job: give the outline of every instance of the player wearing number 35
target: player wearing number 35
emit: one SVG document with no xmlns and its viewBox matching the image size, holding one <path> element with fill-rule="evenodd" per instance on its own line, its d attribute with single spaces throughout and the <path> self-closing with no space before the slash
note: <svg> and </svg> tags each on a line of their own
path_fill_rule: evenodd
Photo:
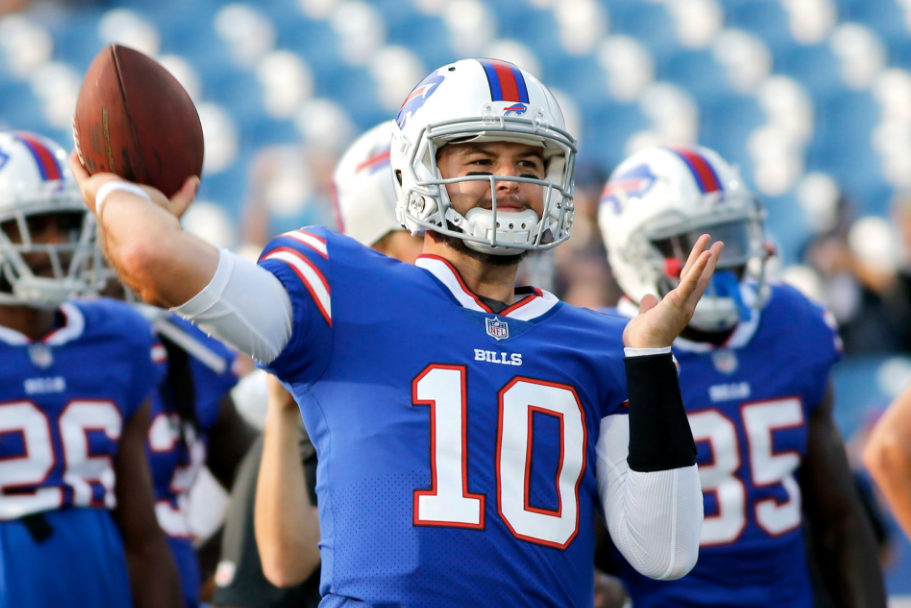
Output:
<svg viewBox="0 0 911 608">
<path fill-rule="evenodd" d="M 669 346 L 690 317 L 710 277 L 722 244 L 707 249 L 707 237 L 694 244 L 679 287 L 660 301 L 644 300 L 641 314 L 631 323 L 566 305 L 541 289 L 513 287 L 522 254 L 554 247 L 570 237 L 575 146 L 552 92 L 527 72 L 501 61 L 469 59 L 444 66 L 425 78 L 405 100 L 393 129 L 390 178 L 395 180 L 398 219 L 410 230 L 425 233 L 424 253 L 415 266 L 397 262 L 323 227 L 284 233 L 267 246 L 257 266 L 181 231 L 177 218 L 192 200 L 195 178 L 170 200 L 151 190 L 152 202 L 128 191 L 106 188 L 101 223 L 108 254 L 124 280 L 151 301 L 168 305 L 256 359 L 286 385 L 297 401 L 319 457 L 317 484 L 320 511 L 323 605 L 591 607 L 593 600 L 593 520 L 601 511 L 619 547 L 638 570 L 651 577 L 671 580 L 685 575 L 696 562 L 703 510 L 693 442 L 681 400 Z M 95 210 L 98 188 L 119 178 L 105 173 L 90 177 L 71 159 L 87 205 Z"/>
<path fill-rule="evenodd" d="M 842 441 L 832 421 L 833 398 L 828 383 L 830 369 L 840 356 L 839 339 L 823 310 L 788 286 L 766 284 L 763 269 L 772 249 L 764 240 L 762 206 L 733 168 L 711 150 L 695 147 L 650 149 L 636 154 L 620 164 L 604 189 L 599 218 L 613 272 L 628 297 L 618 307 L 620 314 L 635 315 L 634 303 L 649 293 L 661 295 L 676 287 L 688 248 L 704 232 L 726 244 L 707 290 L 673 349 L 680 366 L 680 384 L 699 455 L 699 469 L 705 501 L 699 563 L 685 579 L 660 585 L 643 577 L 627 564 L 623 575 L 636 608 L 707 606 L 730 608 L 811 608 L 816 605 L 806 560 L 816 560 L 826 595 L 840 608 L 885 607 L 884 591 L 872 533 L 858 501 Z M 805 547 L 804 517 L 808 519 L 811 543 Z"/>
<path fill-rule="evenodd" d="M 72 296 L 85 296 L 103 286 L 101 255 L 94 242 L 95 223 L 80 202 L 79 192 L 65 168 L 66 153 L 55 143 L 27 132 L 0 133 L 0 607 L 161 608 L 182 605 L 176 567 L 155 516 L 152 485 L 144 452 L 149 410 L 148 396 L 156 383 L 151 326 L 126 304 L 110 300 L 68 300 Z"/>
</svg>

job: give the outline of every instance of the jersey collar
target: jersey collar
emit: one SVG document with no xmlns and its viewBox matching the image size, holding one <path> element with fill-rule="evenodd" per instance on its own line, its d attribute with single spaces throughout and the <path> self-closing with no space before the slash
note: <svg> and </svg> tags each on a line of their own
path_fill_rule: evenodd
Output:
<svg viewBox="0 0 911 608">
<path fill-rule="evenodd" d="M 419 257 L 415 265 L 428 271 L 445 287 L 460 305 L 467 309 L 482 313 L 495 314 L 477 295 L 468 288 L 457 269 L 445 258 L 431 254 L 426 254 Z M 560 302 L 558 298 L 549 292 L 535 287 L 517 289 L 516 294 L 524 296 L 512 305 L 498 314 L 507 317 L 523 321 L 530 321 L 544 315 Z"/>
<path fill-rule="evenodd" d="M 740 322 L 726 341 L 720 345 L 694 341 L 679 337 L 674 341 L 673 346 L 682 351 L 701 353 L 711 352 L 719 348 L 739 349 L 745 347 L 753 337 L 759 325 L 760 315 L 760 309 L 752 307 L 756 297 L 753 289 L 742 289 L 744 301 L 750 308 L 750 318 Z M 618 302 L 617 309 L 618 313 L 629 318 L 635 317 L 638 313 L 638 306 L 625 296 Z"/>
<path fill-rule="evenodd" d="M 61 345 L 76 339 L 82 335 L 85 327 L 85 318 L 81 311 L 73 303 L 65 302 L 58 307 L 64 319 L 64 324 L 37 341 L 49 345 Z M 28 336 L 10 328 L 0 326 L 0 341 L 13 346 L 27 345 L 34 342 Z"/>
</svg>

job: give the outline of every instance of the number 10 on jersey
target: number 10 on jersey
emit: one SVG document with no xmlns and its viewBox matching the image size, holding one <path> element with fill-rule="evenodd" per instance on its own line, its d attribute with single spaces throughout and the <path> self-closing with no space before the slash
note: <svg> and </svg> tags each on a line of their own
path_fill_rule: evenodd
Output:
<svg viewBox="0 0 911 608">
<path fill-rule="evenodd" d="M 582 405 L 572 387 L 518 376 L 499 391 L 499 412 L 497 436 L 496 468 L 498 513 L 512 533 L 521 540 L 566 549 L 578 532 L 579 514 L 578 489 L 585 469 L 587 436 Z M 414 524 L 481 529 L 485 526 L 485 495 L 468 492 L 468 434 L 467 371 L 464 366 L 431 364 L 412 383 L 413 405 L 430 407 L 430 450 L 431 488 L 414 491 Z M 555 483 L 557 499 L 557 509 L 543 509 L 529 504 L 532 447 L 534 443 L 534 413 L 557 418 L 560 430 L 560 456 Z"/>
</svg>

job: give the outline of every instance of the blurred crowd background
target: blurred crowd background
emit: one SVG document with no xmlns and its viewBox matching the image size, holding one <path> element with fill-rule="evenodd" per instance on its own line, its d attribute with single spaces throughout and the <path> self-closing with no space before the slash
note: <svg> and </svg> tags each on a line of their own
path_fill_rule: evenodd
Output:
<svg viewBox="0 0 911 608">
<path fill-rule="evenodd" d="M 841 325 L 846 357 L 836 370 L 837 418 L 855 456 L 883 407 L 911 380 L 911 0 L 263 0 L 236 3 L 213 0 L 0 0 L 0 130 L 23 129 L 42 133 L 70 146 L 72 116 L 83 72 L 104 44 L 119 41 L 158 58 L 183 84 L 197 104 L 205 134 L 206 156 L 200 200 L 185 217 L 186 227 L 217 244 L 256 253 L 274 233 L 311 224 L 334 225 L 330 174 L 337 158 L 360 132 L 394 115 L 412 87 L 431 69 L 466 55 L 508 59 L 538 76 L 556 91 L 580 148 L 576 188 L 577 218 L 569 244 L 555 250 L 552 290 L 573 304 L 596 307 L 615 304 L 620 293 L 611 278 L 595 220 L 600 191 L 612 167 L 631 152 L 653 144 L 702 143 L 734 162 L 768 209 L 767 229 L 778 253 L 772 273 L 828 305 Z M 911 596 L 911 547 L 895 532 L 884 548 L 891 594 Z"/>
</svg>

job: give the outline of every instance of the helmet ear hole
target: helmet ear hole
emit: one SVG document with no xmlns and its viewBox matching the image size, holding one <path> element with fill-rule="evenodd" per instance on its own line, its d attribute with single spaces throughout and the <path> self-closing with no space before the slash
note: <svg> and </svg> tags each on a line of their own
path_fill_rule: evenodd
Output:
<svg viewBox="0 0 911 608">
<path fill-rule="evenodd" d="M 401 170 L 396 170 L 395 173 L 396 178 L 398 182 L 399 186 L 402 186 L 403 181 L 402 174 Z"/>
</svg>

